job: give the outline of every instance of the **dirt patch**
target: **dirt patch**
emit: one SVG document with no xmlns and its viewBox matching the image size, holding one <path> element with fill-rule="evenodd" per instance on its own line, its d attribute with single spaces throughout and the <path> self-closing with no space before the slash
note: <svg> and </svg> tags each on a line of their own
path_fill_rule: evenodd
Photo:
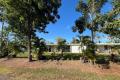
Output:
<svg viewBox="0 0 120 80">
<path fill-rule="evenodd" d="M 51 68 L 66 69 L 72 70 L 74 69 L 79 70 L 83 72 L 87 72 L 92 73 L 99 75 L 115 75 L 120 76 L 120 65 L 114 64 L 110 64 L 111 68 L 110 66 L 110 69 L 103 69 L 99 68 L 97 65 L 93 65 L 86 63 L 88 64 L 84 64 L 79 61 L 80 60 L 74 61 L 70 60 L 72 61 L 67 60 L 69 61 L 65 60 L 67 61 L 58 61 L 60 62 L 54 61 L 38 61 L 28 62 L 28 59 L 21 58 L 17 58 L 8 60 L 4 58 L 5 59 L 0 59 L 0 65 L 1 65 L 14 68 L 24 68 L 22 67 L 27 68 Z M 0 80 L 2 80 L 1 78 Z"/>
</svg>

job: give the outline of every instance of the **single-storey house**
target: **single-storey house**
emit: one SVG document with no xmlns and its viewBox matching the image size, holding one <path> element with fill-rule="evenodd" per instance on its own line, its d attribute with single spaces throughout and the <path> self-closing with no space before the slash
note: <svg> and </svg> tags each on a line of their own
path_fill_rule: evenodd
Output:
<svg viewBox="0 0 120 80">
<path fill-rule="evenodd" d="M 105 54 L 103 53 L 107 54 L 111 54 L 112 50 L 112 47 L 116 46 L 120 46 L 120 43 L 96 43 L 97 48 L 96 51 L 98 53 Z M 82 50 L 87 48 L 85 47 L 87 46 L 81 46 L 81 44 L 67 44 L 66 43 L 65 48 L 63 52 L 77 53 L 82 53 Z M 47 44 L 48 50 L 48 52 L 52 52 L 57 51 L 57 44 Z M 117 53 L 117 51 L 114 51 L 114 53 Z"/>
</svg>

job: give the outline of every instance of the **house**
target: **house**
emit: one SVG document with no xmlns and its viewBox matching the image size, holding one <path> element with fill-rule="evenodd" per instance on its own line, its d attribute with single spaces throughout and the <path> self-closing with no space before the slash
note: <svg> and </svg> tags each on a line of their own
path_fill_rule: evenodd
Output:
<svg viewBox="0 0 120 80">
<path fill-rule="evenodd" d="M 120 46 L 120 43 L 96 43 L 96 48 L 97 46 L 96 53 L 105 54 L 111 54 L 112 50 L 113 47 L 116 46 Z M 82 53 L 83 48 L 85 51 L 86 47 L 87 46 L 81 46 L 81 44 L 66 44 L 65 49 L 64 48 L 63 52 L 74 53 Z M 54 52 L 58 51 L 57 48 L 57 44 L 47 44 L 48 50 L 48 52 Z M 114 53 L 119 53 L 116 51 L 114 51 Z"/>
<path fill-rule="evenodd" d="M 120 47 L 120 43 L 96 43 L 97 47 L 97 52 L 101 54 L 112 54 L 110 53 L 118 54 L 118 51 L 117 50 L 113 50 L 113 47 L 118 46 L 116 47 Z M 119 48 L 119 50 L 120 50 L 120 49 Z"/>
</svg>

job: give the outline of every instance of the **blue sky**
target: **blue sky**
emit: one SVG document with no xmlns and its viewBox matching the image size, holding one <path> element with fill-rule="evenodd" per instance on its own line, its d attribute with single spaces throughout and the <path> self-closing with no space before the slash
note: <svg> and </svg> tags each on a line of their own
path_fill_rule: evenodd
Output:
<svg viewBox="0 0 120 80">
<path fill-rule="evenodd" d="M 50 24 L 48 25 L 46 30 L 50 33 L 46 34 L 38 34 L 39 37 L 43 37 L 44 38 L 48 41 L 52 42 L 56 42 L 55 41 L 57 37 L 61 37 L 65 39 L 69 42 L 71 42 L 72 38 L 77 36 L 79 34 L 77 33 L 73 33 L 71 28 L 74 24 L 75 20 L 80 16 L 81 16 L 81 14 L 75 11 L 76 6 L 79 0 L 62 0 L 62 5 L 60 9 L 59 8 L 59 13 L 61 18 L 54 24 Z M 108 3 L 103 7 L 102 12 L 103 14 L 111 10 L 112 6 Z M 87 29 L 84 33 L 84 35 L 90 35 L 90 31 L 88 30 Z M 108 41 L 108 40 L 104 38 L 105 39 L 101 39 L 101 42 L 105 42 Z M 104 34 L 100 33 L 99 33 L 96 35 L 102 36 L 104 35 L 105 36 Z"/>
<path fill-rule="evenodd" d="M 41 39 L 41 37 L 45 39 L 46 39 L 46 40 L 51 42 L 55 42 L 55 41 L 57 37 L 61 37 L 65 39 L 69 42 L 71 42 L 72 38 L 77 36 L 79 34 L 77 33 L 73 33 L 71 28 L 74 24 L 75 20 L 80 16 L 81 16 L 81 14 L 75 11 L 76 6 L 79 0 L 62 0 L 62 5 L 59 10 L 60 19 L 54 24 L 49 24 L 46 29 L 49 33 L 48 34 L 38 33 L 37 34 Z M 112 6 L 108 3 L 107 3 L 102 10 L 102 13 L 105 13 L 111 10 Z M 90 35 L 90 31 L 88 30 L 87 29 L 84 33 L 84 35 Z M 108 41 L 108 40 L 104 38 L 105 39 L 101 39 L 101 42 L 105 42 Z M 103 34 L 97 33 L 99 34 L 96 34 L 100 36 L 105 35 Z M 1 22 L 0 25 L 1 27 Z"/>
<path fill-rule="evenodd" d="M 67 40 L 67 41 L 71 41 L 72 37 L 74 37 L 78 34 L 77 33 L 73 33 L 71 28 L 74 24 L 74 22 L 80 15 L 80 13 L 77 13 L 75 10 L 76 5 L 78 1 L 79 0 L 62 0 L 62 5 L 59 10 L 60 18 L 55 24 L 52 24 L 48 25 L 47 29 L 46 30 L 50 33 L 46 34 L 39 34 L 39 36 L 44 38 L 48 41 L 54 42 L 57 37 L 61 37 Z"/>
</svg>

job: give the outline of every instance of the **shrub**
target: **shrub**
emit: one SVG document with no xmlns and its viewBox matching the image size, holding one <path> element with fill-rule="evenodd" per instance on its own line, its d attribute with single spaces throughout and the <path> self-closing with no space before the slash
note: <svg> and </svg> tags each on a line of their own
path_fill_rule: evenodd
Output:
<svg viewBox="0 0 120 80">
<path fill-rule="evenodd" d="M 120 61 L 120 56 L 117 56 L 117 55 L 113 58 L 112 62 L 117 63 L 119 63 Z"/>
<path fill-rule="evenodd" d="M 48 60 L 52 59 L 50 60 L 56 60 L 60 59 L 65 60 L 79 60 L 81 56 L 81 54 L 75 53 L 64 53 L 63 55 L 59 54 L 49 55 L 51 54 L 44 54 L 45 57 L 46 55 L 46 59 Z"/>
<path fill-rule="evenodd" d="M 109 64 L 109 59 L 107 58 L 97 58 L 96 61 L 97 64 Z"/>
<path fill-rule="evenodd" d="M 109 69 L 110 67 L 109 63 L 110 64 L 109 60 L 110 61 L 108 57 L 104 57 L 102 56 L 100 57 L 99 55 L 98 59 L 97 57 L 95 63 L 99 65 L 100 68 L 100 65 L 102 69 Z"/>
<path fill-rule="evenodd" d="M 75 53 L 67 53 L 63 55 L 64 60 L 68 60 L 66 59 L 73 60 L 79 60 L 81 56 L 81 54 Z"/>
</svg>

